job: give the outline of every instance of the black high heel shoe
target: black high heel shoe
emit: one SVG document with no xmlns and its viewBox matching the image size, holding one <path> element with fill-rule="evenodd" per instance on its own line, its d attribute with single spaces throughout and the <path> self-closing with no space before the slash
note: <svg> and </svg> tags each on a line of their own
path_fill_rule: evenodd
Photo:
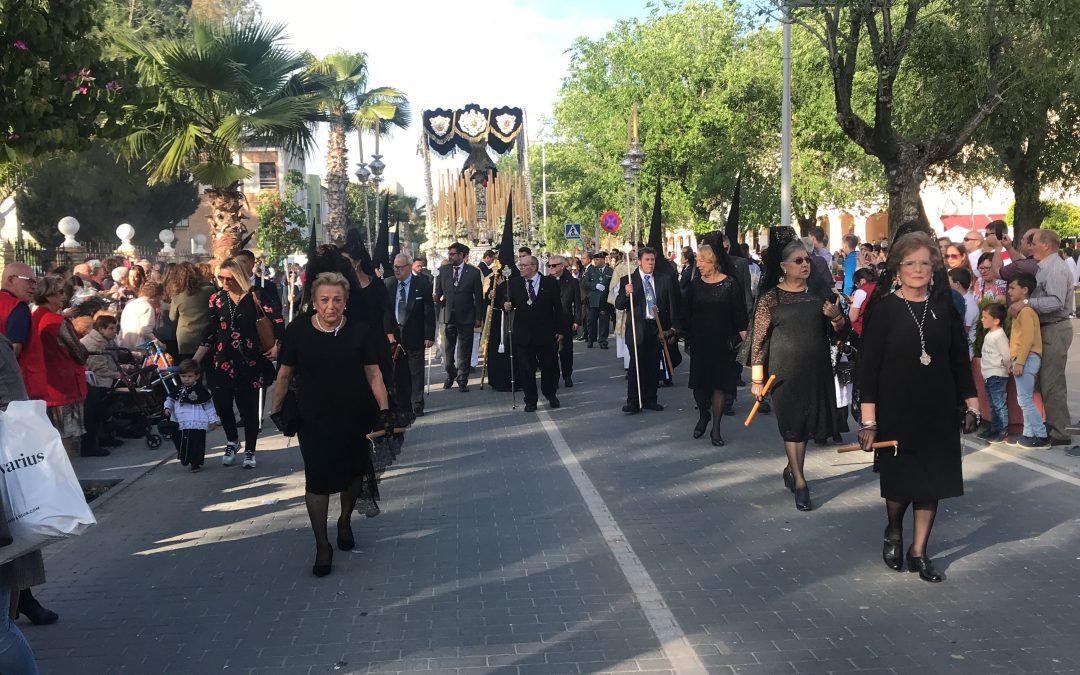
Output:
<svg viewBox="0 0 1080 675">
<path fill-rule="evenodd" d="M 698 421 L 693 430 L 693 439 L 700 439 L 704 434 L 710 420 L 710 415 L 707 413 L 700 413 Z"/>
<path fill-rule="evenodd" d="M 782 474 L 783 480 L 785 486 L 790 492 L 794 493 L 795 491 L 793 475 L 791 471 L 790 467 L 785 467 Z"/>
<path fill-rule="evenodd" d="M 336 538 L 338 549 L 344 551 L 349 551 L 353 549 L 355 545 L 355 539 L 351 527 L 351 523 L 347 523 L 343 529 L 342 522 L 339 517 L 337 528 L 337 536 Z"/>
<path fill-rule="evenodd" d="M 725 445 L 725 442 L 722 436 L 714 431 L 710 435 L 711 444 L 717 447 L 721 447 Z"/>
<path fill-rule="evenodd" d="M 926 555 L 919 557 L 913 557 L 909 548 L 906 555 L 908 568 L 908 571 L 913 573 L 917 572 L 922 580 L 933 583 L 938 583 L 943 581 L 945 577 L 934 569 L 930 557 Z"/>
<path fill-rule="evenodd" d="M 329 548 L 330 553 L 329 560 L 326 564 L 314 564 L 312 568 L 312 574 L 317 577 L 321 578 L 330 574 L 332 568 L 333 548 L 331 545 Z"/>
<path fill-rule="evenodd" d="M 903 539 L 902 535 L 897 539 L 890 539 L 888 526 L 885 531 L 882 557 L 885 563 L 888 567 L 896 571 L 903 571 L 904 557 L 902 553 L 903 549 Z"/>
<path fill-rule="evenodd" d="M 812 510 L 812 507 L 808 485 L 801 488 L 794 488 L 796 508 L 800 511 L 808 511 Z"/>
</svg>

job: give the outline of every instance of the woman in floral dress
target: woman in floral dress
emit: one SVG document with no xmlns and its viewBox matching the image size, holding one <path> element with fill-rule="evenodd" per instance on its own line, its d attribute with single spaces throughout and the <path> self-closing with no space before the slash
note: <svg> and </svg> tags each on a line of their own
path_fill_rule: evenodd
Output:
<svg viewBox="0 0 1080 675">
<path fill-rule="evenodd" d="M 226 434 L 227 444 L 221 463 L 226 466 L 233 465 L 239 452 L 237 423 L 233 411 L 234 401 L 245 423 L 245 434 L 243 468 L 254 468 L 256 445 L 259 433 L 259 393 L 275 380 L 275 371 L 272 361 L 276 360 L 278 347 L 284 328 L 283 320 L 271 306 L 258 300 L 250 286 L 249 277 L 234 259 L 225 260 L 217 272 L 217 281 L 221 288 L 210 297 L 210 327 L 203 343 L 196 352 L 195 359 L 199 363 L 208 351 L 213 355 L 208 377 L 215 407 Z M 261 348 L 255 322 L 264 315 L 272 322 L 277 343 L 265 352 Z"/>
</svg>

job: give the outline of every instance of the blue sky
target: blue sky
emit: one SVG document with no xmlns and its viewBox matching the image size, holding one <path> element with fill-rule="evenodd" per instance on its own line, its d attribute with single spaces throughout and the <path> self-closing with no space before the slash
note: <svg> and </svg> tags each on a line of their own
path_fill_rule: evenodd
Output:
<svg viewBox="0 0 1080 675">
<path fill-rule="evenodd" d="M 550 112 L 568 62 L 564 52 L 577 36 L 601 37 L 621 18 L 648 16 L 647 0 L 524 0 L 470 4 L 406 0 L 374 3 L 337 0 L 261 0 L 264 18 L 285 23 L 294 48 L 322 55 L 340 48 L 368 53 L 372 86 L 399 86 L 411 99 L 416 120 L 423 109 L 439 107 L 459 107 L 472 101 L 484 106 L 513 105 L 526 107 L 533 134 L 539 129 L 540 116 Z M 413 127 L 382 143 L 387 179 L 401 183 L 409 193 L 423 198 L 423 166 L 416 152 L 420 124 L 415 121 Z M 308 172 L 322 174 L 325 166 L 321 151 L 308 160 Z M 350 165 L 356 167 L 356 137 L 349 139 Z M 476 44 L 490 46 L 488 54 L 476 54 Z M 444 164 L 443 168 L 460 166 L 460 158 Z M 365 155 L 373 152 L 369 142 L 365 142 Z"/>
</svg>

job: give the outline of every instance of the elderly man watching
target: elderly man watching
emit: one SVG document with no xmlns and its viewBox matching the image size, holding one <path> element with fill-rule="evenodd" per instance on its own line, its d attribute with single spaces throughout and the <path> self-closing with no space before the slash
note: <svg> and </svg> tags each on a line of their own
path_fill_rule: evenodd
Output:
<svg viewBox="0 0 1080 675">
<path fill-rule="evenodd" d="M 35 273 L 28 265 L 21 263 L 11 263 L 4 267 L 0 281 L 0 332 L 7 336 L 11 342 L 14 354 L 19 357 L 30 338 L 31 328 L 31 313 L 29 307 L 37 281 Z"/>
<path fill-rule="evenodd" d="M 1031 254 L 1038 263 L 1037 288 L 1030 298 L 1010 305 L 1009 314 L 1015 317 L 1026 303 L 1038 312 L 1043 343 L 1042 366 L 1039 379 L 1039 389 L 1044 403 L 1048 435 L 1053 446 L 1071 446 L 1071 436 L 1066 430 L 1070 423 L 1067 395 L 1066 367 L 1068 352 L 1072 342 L 1073 334 L 1070 318 L 1075 311 L 1072 273 L 1060 254 L 1060 236 L 1051 230 L 1037 230 L 1032 233 Z"/>
</svg>

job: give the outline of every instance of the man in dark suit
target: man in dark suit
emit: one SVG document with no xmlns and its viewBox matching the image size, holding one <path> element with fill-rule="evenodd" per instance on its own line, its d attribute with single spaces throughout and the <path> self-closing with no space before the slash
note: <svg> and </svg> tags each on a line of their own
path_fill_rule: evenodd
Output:
<svg viewBox="0 0 1080 675">
<path fill-rule="evenodd" d="M 477 266 L 481 273 L 483 278 L 486 279 L 492 270 L 492 266 L 496 258 L 495 251 L 491 249 L 487 249 L 484 253 L 479 264 Z"/>
<path fill-rule="evenodd" d="M 541 381 L 540 388 L 553 410 L 561 405 L 556 395 L 559 371 L 556 353 L 559 344 L 568 338 L 563 333 L 567 320 L 564 315 L 558 282 L 550 276 L 540 276 L 536 257 L 526 254 L 519 257 L 520 276 L 513 277 L 502 287 L 507 289 L 503 305 L 506 311 L 513 310 L 512 337 L 517 377 L 524 389 L 525 412 L 534 412 L 537 408 L 536 370 L 539 365 Z"/>
<path fill-rule="evenodd" d="M 556 255 L 550 258 L 548 263 L 549 273 L 558 282 L 562 307 L 565 320 L 565 324 L 561 331 L 564 336 L 559 348 L 559 357 L 561 373 L 565 386 L 569 388 L 573 386 L 572 374 L 573 370 L 573 353 L 574 337 L 583 319 L 584 294 L 580 282 L 574 278 L 566 266 L 566 260 L 564 256 Z"/>
<path fill-rule="evenodd" d="M 625 325 L 625 340 L 631 356 L 631 363 L 628 373 L 628 387 L 627 404 L 621 409 L 628 413 L 638 413 L 643 408 L 657 411 L 664 410 L 657 400 L 661 346 L 659 340 L 674 335 L 673 326 L 677 324 L 679 303 L 676 277 L 666 274 L 655 275 L 656 252 L 647 246 L 638 251 L 639 267 L 630 277 L 624 276 L 620 278 L 615 305 L 616 309 L 625 311 L 631 309 L 629 293 L 633 293 L 633 322 L 628 315 Z M 641 388 L 641 402 L 639 406 L 636 370 L 640 370 Z M 662 336 L 654 317 L 659 317 L 663 332 Z M 635 369 L 635 355 L 638 362 Z"/>
<path fill-rule="evenodd" d="M 384 280 L 390 301 L 391 311 L 394 317 L 395 337 L 404 349 L 405 357 L 401 356 L 393 344 L 390 351 L 394 354 L 395 386 L 399 408 L 407 415 L 424 416 L 424 367 L 425 349 L 433 346 L 435 337 L 435 318 L 431 280 L 422 274 L 412 275 L 409 257 L 400 254 L 393 259 L 393 277 Z"/>
<path fill-rule="evenodd" d="M 445 326 L 444 354 L 447 376 L 443 389 L 450 389 L 456 380 L 461 392 L 469 392 L 468 380 L 471 369 L 474 329 L 480 327 L 483 317 L 483 297 L 481 273 L 477 268 L 465 262 L 470 248 L 462 243 L 453 243 L 448 248 L 448 264 L 439 269 L 435 282 L 435 292 L 436 304 Z"/>
</svg>

